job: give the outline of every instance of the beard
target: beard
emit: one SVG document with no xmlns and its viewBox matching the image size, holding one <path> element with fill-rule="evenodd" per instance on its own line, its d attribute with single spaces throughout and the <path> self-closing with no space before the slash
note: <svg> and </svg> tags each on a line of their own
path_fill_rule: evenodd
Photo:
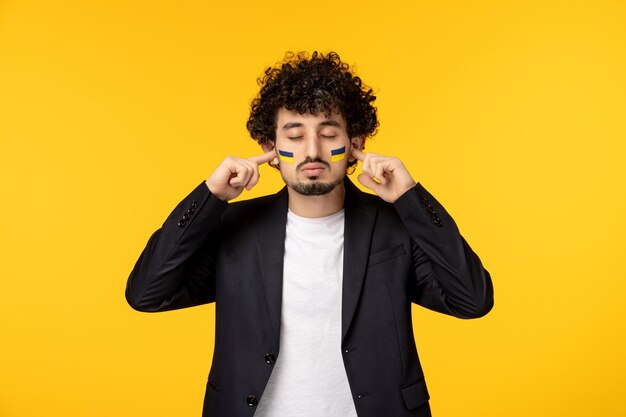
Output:
<svg viewBox="0 0 626 417">
<path fill-rule="evenodd" d="M 298 193 L 302 195 L 309 196 L 317 196 L 324 195 L 329 193 L 338 185 L 343 181 L 343 178 L 338 178 L 331 182 L 318 182 L 316 177 L 312 177 L 309 179 L 313 182 L 308 183 L 298 182 L 290 183 L 292 182 L 287 182 L 287 186 L 288 186 Z"/>
<path fill-rule="evenodd" d="M 343 175 L 329 182 L 319 182 L 317 177 L 309 177 L 307 182 L 299 182 L 295 181 L 293 182 L 287 179 L 281 171 L 281 175 L 287 186 L 291 188 L 299 194 L 307 196 L 318 196 L 328 194 L 338 185 L 343 182 Z M 330 171 L 331 167 L 330 164 L 320 158 L 312 158 L 308 157 L 296 167 L 296 171 L 300 171 L 301 167 L 308 163 L 319 163 L 327 166 Z"/>
</svg>

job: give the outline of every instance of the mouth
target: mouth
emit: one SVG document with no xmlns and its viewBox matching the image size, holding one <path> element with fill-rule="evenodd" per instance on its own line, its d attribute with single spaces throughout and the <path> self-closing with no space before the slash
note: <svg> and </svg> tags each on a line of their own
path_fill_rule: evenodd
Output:
<svg viewBox="0 0 626 417">
<path fill-rule="evenodd" d="M 308 177 L 316 177 L 320 175 L 321 173 L 325 168 L 323 165 L 315 164 L 306 164 L 306 165 L 302 167 L 301 171 Z"/>
</svg>

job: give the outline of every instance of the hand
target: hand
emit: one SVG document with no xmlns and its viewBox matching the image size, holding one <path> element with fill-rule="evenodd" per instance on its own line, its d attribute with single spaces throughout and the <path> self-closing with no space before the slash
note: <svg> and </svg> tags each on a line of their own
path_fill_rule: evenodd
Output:
<svg viewBox="0 0 626 417">
<path fill-rule="evenodd" d="M 239 196 L 245 187 L 248 191 L 256 185 L 260 176 L 258 166 L 271 160 L 276 157 L 275 151 L 272 150 L 264 154 L 244 159 L 232 156 L 225 158 L 222 162 L 205 182 L 212 194 L 224 201 L 228 201 Z"/>
<path fill-rule="evenodd" d="M 350 154 L 362 162 L 362 169 L 363 173 L 358 176 L 358 181 L 364 186 L 373 191 L 384 200 L 390 203 L 394 202 L 403 194 L 411 188 L 415 186 L 415 182 L 406 168 L 398 158 L 379 155 L 372 153 L 365 153 L 353 147 Z"/>
</svg>

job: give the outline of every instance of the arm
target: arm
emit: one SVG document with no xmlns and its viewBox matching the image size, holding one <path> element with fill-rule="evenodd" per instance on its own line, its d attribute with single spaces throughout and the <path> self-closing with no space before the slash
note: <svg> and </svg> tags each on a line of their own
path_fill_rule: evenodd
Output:
<svg viewBox="0 0 626 417">
<path fill-rule="evenodd" d="M 276 157 L 273 149 L 264 154 L 244 159 L 230 156 L 221 163 L 208 179 L 197 186 L 174 210 L 168 217 L 161 228 L 154 232 L 136 263 L 128 279 L 125 295 L 130 306 L 139 311 L 150 312 L 164 311 L 194 306 L 215 301 L 215 266 L 219 237 L 220 217 L 228 206 L 228 201 L 240 195 L 244 188 L 249 190 L 259 181 L 258 166 Z"/>
<path fill-rule="evenodd" d="M 363 173 L 358 176 L 359 182 L 372 190 L 385 201 L 393 204 L 412 240 L 412 252 L 415 274 L 415 292 L 412 298 L 414 302 L 433 310 L 461 318 L 478 318 L 488 313 L 493 306 L 493 287 L 490 275 L 483 267 L 480 260 L 460 234 L 456 224 L 440 203 L 420 184 L 416 183 L 398 158 L 379 155 L 371 153 L 366 154 L 353 147 L 352 156 L 363 162 Z"/>
<path fill-rule="evenodd" d="M 460 234 L 455 222 L 443 207 L 419 182 L 394 202 L 394 206 L 411 237 L 416 286 L 413 301 L 429 309 L 461 318 L 477 318 L 485 315 L 493 308 L 493 286 L 489 272 L 484 269 L 480 260 Z"/>
<path fill-rule="evenodd" d="M 128 278 L 125 295 L 130 306 L 139 311 L 150 312 L 165 311 L 198 305 L 214 301 L 215 297 L 215 255 L 217 247 L 216 237 L 219 225 L 219 220 L 228 203 L 212 195 L 204 181 L 178 204 L 160 228 L 153 233 Z"/>
</svg>

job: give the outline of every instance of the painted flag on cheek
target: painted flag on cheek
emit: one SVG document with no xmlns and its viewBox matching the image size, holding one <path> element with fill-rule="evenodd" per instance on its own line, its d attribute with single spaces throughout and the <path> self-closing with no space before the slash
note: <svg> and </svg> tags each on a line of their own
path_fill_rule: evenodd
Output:
<svg viewBox="0 0 626 417">
<path fill-rule="evenodd" d="M 331 150 L 331 161 L 334 162 L 344 159 L 345 155 L 345 145 L 344 147 L 337 149 Z"/>
<path fill-rule="evenodd" d="M 280 160 L 285 162 L 292 163 L 294 162 L 293 153 L 294 152 L 282 151 L 284 150 L 279 150 L 279 156 Z"/>
</svg>

